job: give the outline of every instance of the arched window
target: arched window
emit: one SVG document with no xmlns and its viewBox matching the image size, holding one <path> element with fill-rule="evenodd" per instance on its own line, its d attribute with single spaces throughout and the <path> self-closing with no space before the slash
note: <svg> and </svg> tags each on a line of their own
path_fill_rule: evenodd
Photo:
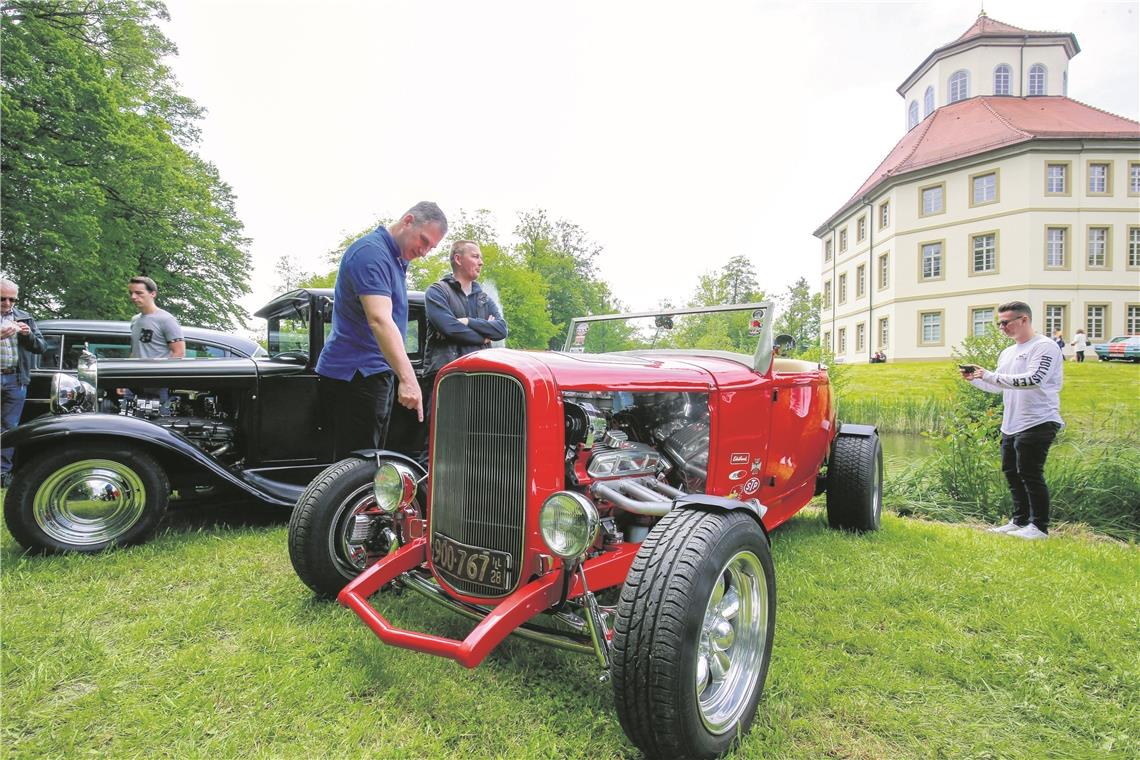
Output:
<svg viewBox="0 0 1140 760">
<path fill-rule="evenodd" d="M 1046 67 L 1041 64 L 1035 64 L 1029 69 L 1028 80 L 1028 95 L 1033 96 L 1041 96 L 1047 94 Z"/>
<path fill-rule="evenodd" d="M 1068 91 L 1068 84 L 1067 71 L 1063 71 L 1062 75 L 1063 87 L 1063 95 L 1067 97 Z"/>
<path fill-rule="evenodd" d="M 933 86 L 928 86 L 924 95 L 924 109 L 923 118 L 930 115 L 933 111 L 935 106 L 935 98 Z"/>
<path fill-rule="evenodd" d="M 1006 64 L 1000 64 L 994 69 L 993 92 L 994 96 L 1007 96 L 1011 94 L 1011 67 Z"/>
<path fill-rule="evenodd" d="M 911 129 L 917 125 L 919 120 L 919 110 L 917 101 L 911 101 L 908 110 L 908 130 Z"/>
<path fill-rule="evenodd" d="M 969 97 L 969 79 L 968 72 L 964 70 L 960 70 L 951 75 L 949 82 L 949 103 L 954 103 Z"/>
</svg>

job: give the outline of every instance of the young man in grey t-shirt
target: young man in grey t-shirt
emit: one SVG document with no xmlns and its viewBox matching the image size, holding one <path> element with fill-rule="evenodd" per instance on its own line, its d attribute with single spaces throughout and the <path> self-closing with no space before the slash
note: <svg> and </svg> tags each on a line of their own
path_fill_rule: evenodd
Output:
<svg viewBox="0 0 1140 760">
<path fill-rule="evenodd" d="M 185 354 L 185 342 L 181 326 L 171 314 L 156 305 L 157 286 L 150 277 L 138 276 L 130 279 L 128 286 L 129 297 L 140 312 L 131 319 L 131 342 L 130 357 L 147 359 L 166 358 L 183 358 Z"/>
</svg>

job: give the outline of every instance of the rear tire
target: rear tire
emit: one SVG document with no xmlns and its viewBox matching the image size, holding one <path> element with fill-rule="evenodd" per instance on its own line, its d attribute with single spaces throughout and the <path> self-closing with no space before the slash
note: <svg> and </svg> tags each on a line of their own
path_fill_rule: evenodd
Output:
<svg viewBox="0 0 1140 760">
<path fill-rule="evenodd" d="M 770 661 L 775 619 L 775 580 L 767 538 L 753 517 L 745 513 L 682 509 L 671 512 L 656 525 L 643 542 L 620 594 L 613 640 L 613 679 L 616 707 L 623 729 L 632 742 L 650 757 L 714 758 L 730 750 L 748 731 L 756 713 Z"/>
<path fill-rule="evenodd" d="M 56 451 L 38 453 L 34 461 L 17 472 L 5 496 L 4 514 L 7 527 L 17 541 L 31 551 L 49 554 L 67 552 L 94 553 L 113 547 L 142 543 L 153 535 L 167 509 L 170 492 L 168 476 L 154 457 L 140 447 L 116 441 L 111 448 L 105 443 L 87 441 L 63 446 Z"/>
<path fill-rule="evenodd" d="M 391 547 L 383 529 L 391 527 L 392 517 L 378 513 L 372 488 L 377 466 L 374 460 L 351 458 L 333 464 L 320 473 L 304 491 L 291 515 L 288 530 L 288 550 L 295 572 L 308 587 L 322 598 L 335 598 L 341 589 L 371 564 L 386 554 Z M 350 541 L 356 515 L 374 515 L 376 523 L 370 539 L 357 542 Z"/>
<path fill-rule="evenodd" d="M 881 525 L 883 473 L 883 460 L 881 443 L 877 434 L 865 436 L 837 435 L 828 467 L 826 507 L 829 525 L 833 528 L 859 532 L 879 530 Z"/>
</svg>

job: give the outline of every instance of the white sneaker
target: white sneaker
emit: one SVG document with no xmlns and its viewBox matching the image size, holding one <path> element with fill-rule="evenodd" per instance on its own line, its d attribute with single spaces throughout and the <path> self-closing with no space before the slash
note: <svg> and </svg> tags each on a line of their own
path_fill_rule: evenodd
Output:
<svg viewBox="0 0 1140 760">
<path fill-rule="evenodd" d="M 1012 521 L 1000 526 L 988 528 L 988 532 L 997 533 L 1011 533 L 1021 529 L 1026 526 L 1020 526 Z"/>
<path fill-rule="evenodd" d="M 1034 524 L 1030 524 L 1008 534 L 1010 535 L 1029 540 L 1044 539 L 1048 538 L 1048 534 L 1039 530 Z"/>
</svg>

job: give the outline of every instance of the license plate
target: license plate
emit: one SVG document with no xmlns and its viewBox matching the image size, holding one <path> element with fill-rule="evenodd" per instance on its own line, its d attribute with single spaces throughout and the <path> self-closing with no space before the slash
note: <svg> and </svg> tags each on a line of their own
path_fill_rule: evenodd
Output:
<svg viewBox="0 0 1140 760">
<path fill-rule="evenodd" d="M 504 552 L 466 545 L 454 540 L 443 534 L 436 532 L 432 538 L 432 563 L 438 571 L 455 579 L 488 586 L 501 591 L 507 591 L 512 586 L 510 554 Z"/>
</svg>

